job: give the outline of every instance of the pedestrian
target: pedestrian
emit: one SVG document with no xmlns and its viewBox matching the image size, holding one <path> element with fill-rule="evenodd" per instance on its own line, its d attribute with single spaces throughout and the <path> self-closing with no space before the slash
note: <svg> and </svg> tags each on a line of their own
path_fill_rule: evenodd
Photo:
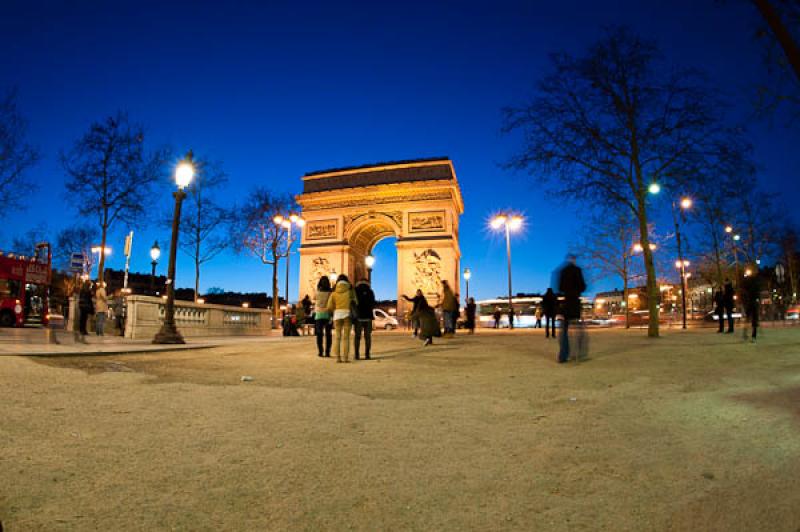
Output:
<svg viewBox="0 0 800 532">
<path fill-rule="evenodd" d="M 371 360 L 371 336 L 374 316 L 375 300 L 375 295 L 369 283 L 366 279 L 362 279 L 357 284 L 355 288 L 355 293 L 357 300 L 356 309 L 357 307 L 356 318 L 354 325 L 355 330 L 354 349 L 355 360 L 360 360 L 360 341 L 363 333 L 365 350 L 364 355 L 364 360 Z"/>
<path fill-rule="evenodd" d="M 306 319 L 307 315 L 303 304 L 299 304 L 294 306 L 295 314 L 295 319 L 296 327 L 295 327 L 299 334 L 305 335 L 305 329 Z"/>
<path fill-rule="evenodd" d="M 297 319 L 292 305 L 287 304 L 284 314 L 283 321 L 283 336 L 299 336 L 297 329 Z"/>
<path fill-rule="evenodd" d="M 559 277 L 559 291 L 564 295 L 563 314 L 564 319 L 562 323 L 558 363 L 568 362 L 570 355 L 569 328 L 574 325 L 576 332 L 576 361 L 581 357 L 585 348 L 585 333 L 580 322 L 581 314 L 581 306 L 580 295 L 586 290 L 586 286 L 581 268 L 576 265 L 576 259 L 575 255 L 569 255 L 565 266 L 561 269 Z"/>
<path fill-rule="evenodd" d="M 121 290 L 115 292 L 113 300 L 113 313 L 120 336 L 124 336 L 125 332 L 126 304 L 125 298 Z"/>
<path fill-rule="evenodd" d="M 306 294 L 303 299 L 301 303 L 305 314 L 305 322 L 302 324 L 305 334 L 308 334 L 308 329 L 313 329 L 314 325 L 314 316 L 312 310 L 312 302 L 308 294 Z"/>
<path fill-rule="evenodd" d="M 427 346 L 432 344 L 434 336 L 439 336 L 441 333 L 439 329 L 439 323 L 434 308 L 429 305 L 425 297 L 423 295 L 417 307 L 415 318 L 419 324 L 419 331 L 418 338 L 424 341 L 423 346 Z"/>
<path fill-rule="evenodd" d="M 512 306 L 510 309 L 509 307 L 508 315 L 509 329 L 513 329 L 514 327 L 514 320 L 515 316 L 514 311 Z"/>
<path fill-rule="evenodd" d="M 548 288 L 542 300 L 542 309 L 545 319 L 546 338 L 555 337 L 556 335 L 555 330 L 558 299 L 552 288 Z"/>
<path fill-rule="evenodd" d="M 476 306 L 474 298 L 470 297 L 466 306 L 465 311 L 466 318 L 465 322 L 465 326 L 468 330 L 470 334 L 474 334 L 476 323 L 475 321 L 476 317 Z"/>
<path fill-rule="evenodd" d="M 95 324 L 97 336 L 104 336 L 105 321 L 108 313 L 108 300 L 104 282 L 100 281 L 95 292 L 95 304 L 94 306 L 96 314 L 95 316 L 96 322 Z"/>
<path fill-rule="evenodd" d="M 451 336 L 455 334 L 456 323 L 459 307 L 459 303 L 457 298 L 447 280 L 442 280 L 442 286 L 443 292 L 440 300 L 444 319 L 444 334 Z"/>
<path fill-rule="evenodd" d="M 349 363 L 349 350 L 350 346 L 349 341 L 352 324 L 352 317 L 355 312 L 353 307 L 357 304 L 357 298 L 347 276 L 341 273 L 337 279 L 333 292 L 329 298 L 328 303 L 328 311 L 332 313 L 333 317 L 333 322 L 336 335 L 335 351 L 337 359 L 337 363 Z"/>
<path fill-rule="evenodd" d="M 500 323 L 502 315 L 502 313 L 499 307 L 496 307 L 496 308 L 493 314 L 494 322 L 494 326 L 495 330 L 500 328 Z"/>
<path fill-rule="evenodd" d="M 534 316 L 535 318 L 535 323 L 534 328 L 541 328 L 541 324 L 542 312 L 541 306 L 537 306 L 535 310 Z"/>
<path fill-rule="evenodd" d="M 314 324 L 314 328 L 318 352 L 318 357 L 330 357 L 331 346 L 332 342 L 332 322 L 330 313 L 328 310 L 328 303 L 331 292 L 330 279 L 324 274 L 318 281 L 315 301 Z M 325 341 L 324 350 L 323 352 L 323 337 Z"/>
<path fill-rule="evenodd" d="M 91 287 L 91 281 L 86 280 L 81 287 L 79 294 L 79 300 L 78 304 L 79 308 L 79 331 L 82 343 L 86 343 L 86 336 L 88 335 L 87 324 L 89 317 L 95 312 L 92 298 Z"/>
<path fill-rule="evenodd" d="M 422 292 L 419 288 L 412 299 L 403 294 L 403 298 L 407 301 L 412 303 L 412 307 L 410 315 L 413 331 L 412 336 L 417 338 L 420 327 L 418 316 L 419 305 L 424 301 L 427 305 L 427 301 Z"/>
<path fill-rule="evenodd" d="M 752 330 L 751 337 L 751 342 L 755 344 L 757 337 L 757 332 L 759 325 L 759 321 L 761 289 L 761 284 L 757 272 L 756 266 L 753 266 L 751 275 L 745 274 L 743 286 L 743 298 L 747 316 L 750 318 Z"/>
<path fill-rule="evenodd" d="M 718 324 L 718 328 L 717 333 L 724 333 L 724 325 L 725 321 L 724 310 L 724 298 L 722 290 L 718 288 L 715 293 L 713 297 L 713 301 L 715 306 L 714 311 L 717 317 Z"/>
<path fill-rule="evenodd" d="M 727 277 L 725 280 L 723 298 L 723 304 L 727 315 L 728 325 L 727 333 L 732 334 L 734 331 L 734 316 L 733 318 L 734 303 L 735 299 L 733 286 L 730 280 Z"/>
</svg>

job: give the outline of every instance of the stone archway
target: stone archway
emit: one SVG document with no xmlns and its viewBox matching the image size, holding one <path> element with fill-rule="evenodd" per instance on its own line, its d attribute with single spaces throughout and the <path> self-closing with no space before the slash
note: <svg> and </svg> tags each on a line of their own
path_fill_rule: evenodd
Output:
<svg viewBox="0 0 800 532">
<path fill-rule="evenodd" d="M 401 294 L 412 295 L 418 289 L 422 289 L 431 304 L 437 303 L 442 280 L 448 280 L 454 288 L 459 286 L 460 252 L 458 241 L 459 216 L 463 213 L 463 203 L 452 162 L 446 157 L 340 169 L 306 174 L 303 178 L 304 186 L 303 193 L 297 196 L 306 224 L 302 231 L 299 290 L 299 298 L 314 294 L 319 276 L 345 272 L 352 281 L 366 276 L 365 258 L 378 241 L 389 236 L 396 236 L 398 315 L 403 316 L 407 307 Z"/>
</svg>

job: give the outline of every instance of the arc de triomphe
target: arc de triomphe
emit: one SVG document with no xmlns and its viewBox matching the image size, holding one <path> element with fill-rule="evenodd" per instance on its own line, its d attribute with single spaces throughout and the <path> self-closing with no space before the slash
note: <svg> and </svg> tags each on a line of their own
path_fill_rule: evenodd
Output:
<svg viewBox="0 0 800 532">
<path fill-rule="evenodd" d="M 379 240 L 391 236 L 396 236 L 397 266 L 398 316 L 404 316 L 406 305 L 401 294 L 413 295 L 417 288 L 422 289 L 431 304 L 437 304 L 442 280 L 448 280 L 453 288 L 459 291 L 460 251 L 458 241 L 459 216 L 463 213 L 463 202 L 452 161 L 445 157 L 365 166 L 310 173 L 303 176 L 303 193 L 297 196 L 306 223 L 302 231 L 300 257 L 299 300 L 307 294 L 313 297 L 320 276 L 345 272 L 353 283 L 367 275 L 365 260 Z"/>
</svg>

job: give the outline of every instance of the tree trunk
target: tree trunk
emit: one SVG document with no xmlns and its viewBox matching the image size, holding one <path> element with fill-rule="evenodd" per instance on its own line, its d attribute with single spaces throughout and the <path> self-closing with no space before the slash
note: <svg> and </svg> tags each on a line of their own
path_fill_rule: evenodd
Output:
<svg viewBox="0 0 800 532">
<path fill-rule="evenodd" d="M 279 304 L 278 283 L 278 261 L 276 257 L 272 264 L 273 269 L 272 274 L 272 291 L 273 303 L 272 308 L 273 316 L 273 328 L 277 328 L 278 321 L 277 321 L 279 313 L 280 308 Z"/>
<path fill-rule="evenodd" d="M 98 282 L 104 282 L 104 273 L 105 251 L 106 244 L 107 238 L 107 230 L 106 217 L 104 214 L 104 222 L 102 228 L 101 242 L 99 254 L 98 273 L 97 278 Z M 90 251 L 91 254 L 91 248 Z"/>
<path fill-rule="evenodd" d="M 781 20 L 779 14 L 768 0 L 752 0 L 755 5 L 769 26 L 779 44 L 783 50 L 788 62 L 791 66 L 797 78 L 800 83 L 800 49 L 793 39 L 790 32 Z"/>
<path fill-rule="evenodd" d="M 627 274 L 623 280 L 623 303 L 625 306 L 625 328 L 628 329 L 630 328 L 629 312 L 628 297 L 628 281 Z"/>
<path fill-rule="evenodd" d="M 195 260 L 195 288 L 194 299 L 196 303 L 199 296 L 199 290 L 200 268 L 200 262 L 198 256 Z"/>
<path fill-rule="evenodd" d="M 652 252 L 650 246 L 645 208 L 641 201 L 638 216 L 640 227 L 640 242 L 642 246 L 645 265 L 649 317 L 648 324 L 648 337 L 659 337 L 659 292 L 657 284 L 656 275 Z"/>
</svg>

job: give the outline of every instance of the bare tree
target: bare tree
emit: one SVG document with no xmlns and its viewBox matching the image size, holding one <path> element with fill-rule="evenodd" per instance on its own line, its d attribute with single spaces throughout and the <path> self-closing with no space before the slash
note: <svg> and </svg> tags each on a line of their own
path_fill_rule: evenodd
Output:
<svg viewBox="0 0 800 532">
<path fill-rule="evenodd" d="M 626 209 L 616 213 L 602 213 L 594 216 L 590 222 L 585 225 L 589 233 L 574 248 L 575 253 L 586 262 L 590 271 L 595 279 L 604 279 L 608 277 L 615 277 L 622 281 L 623 288 L 623 300 L 625 308 L 626 328 L 629 328 L 629 316 L 628 297 L 629 283 L 634 279 L 641 276 L 634 260 L 634 245 L 640 241 L 636 221 Z"/>
<path fill-rule="evenodd" d="M 14 252 L 29 256 L 33 254 L 37 244 L 48 241 L 47 234 L 48 232 L 45 224 L 39 224 L 26 232 L 13 238 L 12 243 L 12 249 Z"/>
<path fill-rule="evenodd" d="M 117 221 L 134 224 L 144 218 L 151 200 L 153 187 L 162 177 L 166 154 L 165 150 L 146 151 L 144 144 L 145 135 L 142 126 L 130 122 L 126 114 L 121 113 L 92 124 L 89 129 L 73 146 L 69 151 L 61 155 L 62 164 L 68 176 L 66 187 L 68 200 L 75 204 L 79 213 L 84 216 L 96 216 L 99 224 L 101 249 L 105 249 L 109 231 Z M 101 251 L 98 268 L 98 280 L 103 279 L 105 256 Z"/>
<path fill-rule="evenodd" d="M 650 318 L 647 335 L 654 337 L 659 335 L 658 308 L 659 289 L 648 232 L 652 208 L 648 200 L 649 185 L 657 182 L 663 187 L 673 186 L 684 176 L 692 174 L 699 155 L 710 149 L 718 123 L 716 103 L 695 72 L 667 68 L 659 63 L 660 55 L 655 44 L 640 38 L 627 29 L 612 29 L 582 57 L 574 57 L 564 53 L 552 55 L 552 72 L 540 81 L 535 95 L 526 105 L 504 110 L 506 132 L 520 130 L 523 134 L 523 146 L 507 165 L 512 168 L 527 171 L 548 182 L 552 191 L 564 197 L 614 209 L 621 207 L 629 210 L 638 225 L 643 251 Z"/>
<path fill-rule="evenodd" d="M 213 163 L 201 158 L 195 161 L 196 175 L 187 190 L 187 197 L 182 214 L 180 246 L 193 260 L 195 267 L 195 302 L 199 296 L 200 272 L 201 265 L 213 259 L 231 244 L 225 234 L 226 226 L 230 218 L 230 213 L 214 202 L 214 191 L 227 182 L 227 177 L 219 163 Z"/>
<path fill-rule="evenodd" d="M 27 123 L 18 111 L 16 104 L 16 93 L 12 90 L 4 99 L 0 100 L 0 203 L 5 213 L 10 205 L 24 205 L 24 202 L 14 200 L 33 187 L 31 183 L 25 179 L 25 172 L 40 159 L 37 150 L 25 141 Z"/>
<path fill-rule="evenodd" d="M 257 188 L 250 195 L 244 207 L 236 209 L 237 219 L 233 228 L 233 237 L 235 249 L 241 251 L 245 250 L 260 260 L 263 264 L 272 266 L 273 325 L 275 324 L 279 311 L 278 282 L 278 265 L 280 258 L 285 257 L 288 252 L 287 232 L 273 222 L 273 218 L 279 214 L 284 214 L 290 211 L 294 205 L 294 199 L 289 194 L 277 195 L 263 188 Z"/>
<path fill-rule="evenodd" d="M 53 252 L 54 262 L 67 270 L 72 253 L 82 253 L 87 261 L 87 267 L 91 270 L 93 258 L 91 248 L 97 241 L 98 230 L 90 225 L 75 225 L 64 229 L 57 234 Z"/>
</svg>

